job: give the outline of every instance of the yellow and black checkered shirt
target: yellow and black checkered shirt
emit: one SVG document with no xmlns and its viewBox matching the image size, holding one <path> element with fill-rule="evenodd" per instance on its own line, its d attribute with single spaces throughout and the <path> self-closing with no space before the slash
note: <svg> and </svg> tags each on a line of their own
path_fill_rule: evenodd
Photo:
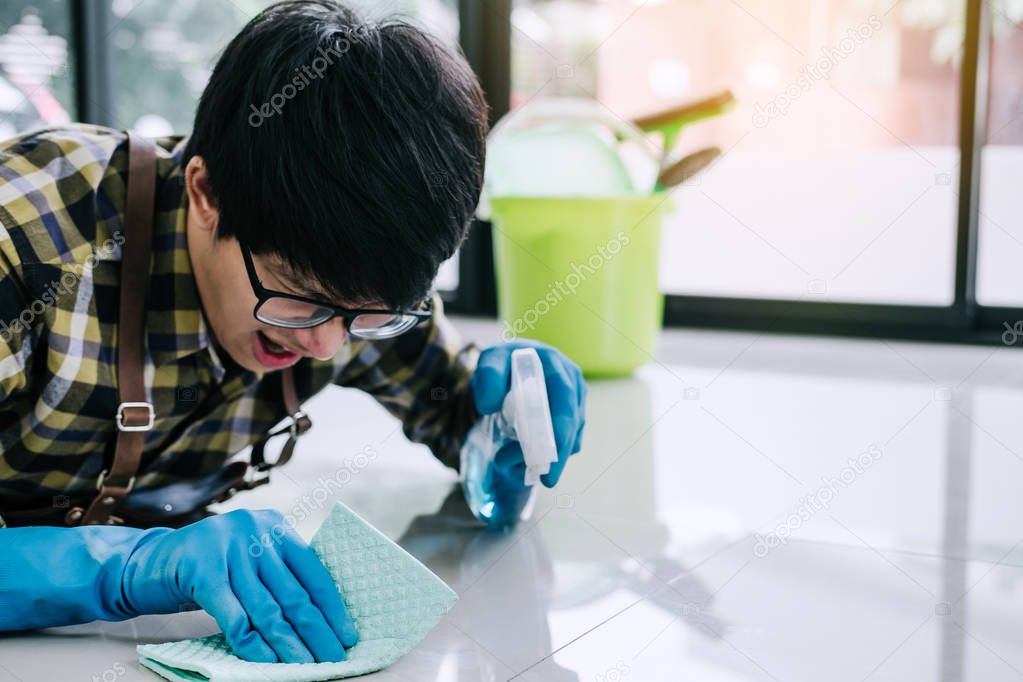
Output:
<svg viewBox="0 0 1023 682">
<path fill-rule="evenodd" d="M 114 416 L 118 402 L 116 361 L 120 265 L 127 168 L 126 134 L 93 126 L 77 125 L 36 131 L 0 144 L 0 510 L 49 506 L 56 495 L 94 494 L 97 477 L 111 462 L 115 437 Z M 279 372 L 262 375 L 243 370 L 215 349 L 202 312 L 186 246 L 186 200 L 181 163 L 182 138 L 158 139 L 154 248 L 146 326 L 145 387 L 156 412 L 155 427 L 147 433 L 136 489 L 156 488 L 209 475 L 285 417 Z M 462 346 L 435 299 L 433 318 L 398 338 L 381 341 L 347 340 L 333 361 L 302 360 L 295 368 L 296 383 L 303 401 L 331 383 L 366 391 L 402 421 L 405 434 L 413 441 L 427 444 L 442 462 L 455 467 L 463 438 L 476 417 L 468 384 L 479 355 L 474 345 Z"/>
</svg>

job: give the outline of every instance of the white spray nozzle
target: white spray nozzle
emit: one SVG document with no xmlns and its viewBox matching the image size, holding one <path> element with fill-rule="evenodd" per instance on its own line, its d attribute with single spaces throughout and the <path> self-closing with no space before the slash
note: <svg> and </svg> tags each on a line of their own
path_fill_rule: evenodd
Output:
<svg viewBox="0 0 1023 682">
<path fill-rule="evenodd" d="M 511 389 L 504 405 L 508 419 L 514 426 L 517 438 L 522 448 L 526 466 L 525 485 L 535 485 L 541 476 L 549 472 L 551 463 L 557 461 L 557 452 L 542 363 L 536 350 L 531 347 L 513 350 L 511 357 Z"/>
</svg>

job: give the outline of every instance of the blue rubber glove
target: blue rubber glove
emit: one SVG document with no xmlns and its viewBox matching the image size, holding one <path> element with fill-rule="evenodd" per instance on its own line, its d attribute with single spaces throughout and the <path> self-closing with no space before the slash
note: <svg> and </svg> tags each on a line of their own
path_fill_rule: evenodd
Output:
<svg viewBox="0 0 1023 682">
<path fill-rule="evenodd" d="M 216 619 L 236 655 L 247 660 L 262 662 L 316 662 L 345 660 L 345 649 L 357 643 L 355 628 L 333 580 L 318 558 L 276 511 L 239 511 L 205 519 L 180 529 L 156 528 L 148 530 L 100 526 L 69 528 L 32 527 L 0 529 L 0 630 L 23 630 L 101 620 L 121 620 L 143 614 L 162 614 L 203 608 Z"/>
<path fill-rule="evenodd" d="M 518 340 L 483 350 L 471 382 L 477 413 L 487 414 L 499 411 L 510 388 L 511 352 L 518 348 L 529 347 L 535 348 L 543 366 L 559 460 L 552 464 L 548 473 L 540 478 L 545 487 L 553 488 L 558 481 L 569 457 L 580 450 L 585 420 L 586 385 L 578 366 L 555 348 L 532 340 Z M 517 445 L 503 448 L 495 459 L 496 466 L 503 471 L 525 467 L 521 450 Z"/>
</svg>

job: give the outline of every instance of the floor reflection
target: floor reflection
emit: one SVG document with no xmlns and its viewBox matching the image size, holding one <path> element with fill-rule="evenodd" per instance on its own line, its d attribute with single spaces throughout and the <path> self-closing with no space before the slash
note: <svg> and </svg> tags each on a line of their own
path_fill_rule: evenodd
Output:
<svg viewBox="0 0 1023 682">
<path fill-rule="evenodd" d="M 658 515 L 654 440 L 650 435 L 652 413 L 650 388 L 644 381 L 629 379 L 594 384 L 591 389 L 586 442 L 582 453 L 572 463 L 574 485 L 543 492 L 531 518 L 510 534 L 485 531 L 468 511 L 460 487 L 455 487 L 435 513 L 415 517 L 398 542 L 446 580 L 462 597 L 447 622 L 484 654 L 480 660 L 492 666 L 482 678 L 508 679 L 504 675 L 528 680 L 532 669 L 543 663 L 543 681 L 579 682 L 579 674 L 557 664 L 551 656 L 602 623 L 589 623 L 577 632 L 562 631 L 555 638 L 551 622 L 562 612 L 581 611 L 626 596 L 632 603 L 641 600 L 659 608 L 706 637 L 717 638 L 728 626 L 714 610 L 714 591 L 669 550 L 671 533 Z M 466 651 L 458 642 L 451 641 L 449 651 Z M 440 676 L 444 663 L 439 660 L 431 671 Z M 606 475 L 614 487 L 597 485 Z M 614 538 L 628 538 L 628 549 L 620 545 Z"/>
</svg>

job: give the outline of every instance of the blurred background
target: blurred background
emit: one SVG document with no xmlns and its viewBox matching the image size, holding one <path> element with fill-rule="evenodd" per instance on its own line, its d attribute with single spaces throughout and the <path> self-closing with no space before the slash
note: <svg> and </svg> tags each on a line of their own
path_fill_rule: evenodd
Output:
<svg viewBox="0 0 1023 682">
<path fill-rule="evenodd" d="M 617 124 L 730 90 L 735 106 L 683 128 L 681 150 L 720 149 L 710 166 L 680 184 L 631 197 L 643 216 L 565 203 L 513 216 L 525 203 L 514 197 L 492 223 L 481 219 L 435 283 L 459 329 L 483 347 L 506 340 L 507 325 L 524 324 L 524 335 L 554 342 L 599 381 L 590 381 L 585 446 L 555 490 L 540 491 L 533 519 L 509 535 L 480 534 L 450 499 L 456 476 L 399 436 L 394 420 L 367 395 L 338 388 L 323 392 L 306 407 L 320 426 L 278 479 L 230 504 L 290 510 L 336 472 L 337 458 L 369 444 L 381 454 L 340 496 L 453 585 L 462 597 L 442 628 L 394 673 L 405 680 L 616 680 L 678 680 L 680 669 L 701 680 L 1017 680 L 1023 669 L 1023 502 L 1018 492 L 1023 463 L 1023 355 L 1023 223 L 1019 216 L 1023 164 L 1023 0 L 357 0 L 371 17 L 401 12 L 463 51 L 482 82 L 495 124 L 553 97 L 579 98 Z M 78 120 L 157 135 L 189 132 L 197 101 L 220 49 L 267 1 L 253 0 L 3 0 L 0 4 L 0 139 L 31 128 Z M 171 621 L 101 625 L 102 638 L 40 636 L 35 657 L 20 639 L 9 639 L 12 679 L 44 679 L 60 661 L 91 673 L 122 659 L 134 680 L 135 643 L 209 634 L 216 624 L 180 614 Z M 861 454 L 884 451 L 832 505 L 796 516 Z M 545 298 L 588 266 L 594 271 L 569 295 Z M 765 555 L 756 544 L 783 531 L 793 539 Z"/>
<path fill-rule="evenodd" d="M 674 210 L 664 221 L 659 274 L 667 326 L 714 327 L 996 343 L 1023 313 L 1023 228 L 1013 212 L 1023 172 L 1023 0 L 485 0 L 358 0 L 367 14 L 408 14 L 451 44 L 460 44 L 484 83 L 495 119 L 540 97 L 563 95 L 596 98 L 608 112 L 624 120 L 728 88 L 738 99 L 735 111 L 685 131 L 688 146 L 716 144 L 724 153 L 709 170 L 674 191 Z M 0 138 L 39 126 L 79 119 L 155 135 L 189 132 L 196 103 L 219 51 L 241 26 L 268 3 L 262 0 L 6 0 L 0 7 Z M 444 266 L 437 283 L 452 311 L 480 315 L 495 314 L 494 269 L 488 225 L 480 224 L 460 255 Z M 807 69 L 827 55 L 831 65 L 823 78 Z M 784 112 L 766 113 L 771 103 L 784 105 Z"/>
</svg>

